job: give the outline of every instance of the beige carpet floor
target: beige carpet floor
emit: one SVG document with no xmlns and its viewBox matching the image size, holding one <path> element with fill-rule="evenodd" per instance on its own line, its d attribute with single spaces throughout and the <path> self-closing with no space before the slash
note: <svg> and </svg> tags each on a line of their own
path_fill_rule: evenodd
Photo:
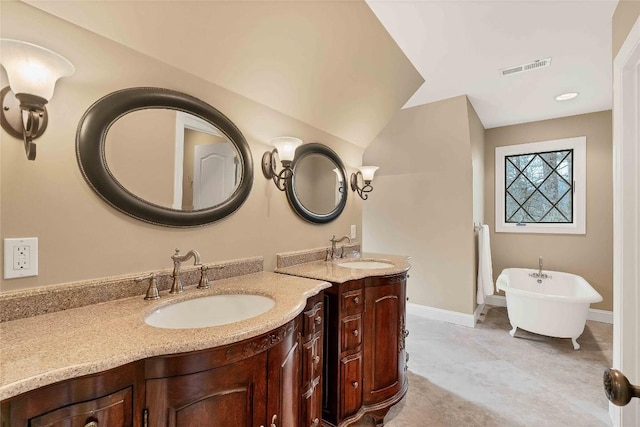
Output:
<svg viewBox="0 0 640 427">
<path fill-rule="evenodd" d="M 609 426 L 608 405 L 602 386 L 602 373 L 611 363 L 612 341 L 612 325 L 588 321 L 585 331 L 578 341 L 583 348 L 574 351 L 570 340 L 547 337 L 519 330 L 513 338 L 507 333 L 510 329 L 506 307 L 486 307 L 476 328 L 469 328 L 412 316 L 407 317 L 410 334 L 407 344 L 411 357 L 409 364 L 409 390 L 405 398 L 390 411 L 385 419 L 385 427 L 454 426 L 568 426 L 572 427 Z M 359 426 L 373 425 L 365 420 Z"/>
</svg>

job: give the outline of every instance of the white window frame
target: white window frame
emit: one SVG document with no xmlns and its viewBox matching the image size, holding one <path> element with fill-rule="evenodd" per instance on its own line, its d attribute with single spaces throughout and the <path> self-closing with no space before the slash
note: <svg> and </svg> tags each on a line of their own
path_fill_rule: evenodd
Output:
<svg viewBox="0 0 640 427">
<path fill-rule="evenodd" d="M 586 136 L 577 137 L 498 147 L 495 150 L 495 232 L 520 233 L 578 234 L 586 234 Z M 505 157 L 509 156 L 567 150 L 573 149 L 573 214 L 572 223 L 560 223 L 556 224 L 542 223 L 526 223 L 518 224 L 505 222 Z"/>
</svg>

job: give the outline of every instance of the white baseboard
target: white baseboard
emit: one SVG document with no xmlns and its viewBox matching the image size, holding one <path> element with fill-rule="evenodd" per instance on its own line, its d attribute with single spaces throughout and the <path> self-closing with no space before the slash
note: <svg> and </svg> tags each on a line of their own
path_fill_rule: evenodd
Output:
<svg viewBox="0 0 640 427">
<path fill-rule="evenodd" d="M 468 327 L 475 327 L 476 319 L 474 314 L 466 314 L 417 304 L 413 303 L 407 303 L 407 313 L 429 319 L 434 320 L 442 321 Z"/>
<path fill-rule="evenodd" d="M 588 320 L 604 323 L 613 324 L 613 312 L 604 310 L 594 309 L 589 309 L 587 317 Z"/>
<path fill-rule="evenodd" d="M 506 297 L 501 295 L 487 295 L 489 296 L 485 296 L 485 304 L 488 305 L 503 307 L 506 307 Z"/>
<path fill-rule="evenodd" d="M 589 309 L 587 316 L 587 320 L 589 320 L 604 323 L 613 324 L 613 312 L 604 310 L 594 309 Z M 485 304 L 488 305 L 503 307 L 506 307 L 506 297 L 501 295 L 491 295 L 485 297 Z"/>
<path fill-rule="evenodd" d="M 485 304 L 479 304 L 476 308 L 476 309 L 473 316 L 474 318 L 474 328 L 476 323 L 477 324 L 479 318 L 485 306 Z"/>
</svg>

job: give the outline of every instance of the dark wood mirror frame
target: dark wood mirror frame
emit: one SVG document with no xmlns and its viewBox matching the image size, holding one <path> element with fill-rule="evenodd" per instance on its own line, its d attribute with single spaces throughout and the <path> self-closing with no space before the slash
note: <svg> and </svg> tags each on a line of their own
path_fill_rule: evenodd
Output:
<svg viewBox="0 0 640 427">
<path fill-rule="evenodd" d="M 222 219 L 237 210 L 244 202 L 250 193 L 253 181 L 253 162 L 249 146 L 239 129 L 222 113 L 207 103 L 189 95 L 168 89 L 148 87 L 137 87 L 121 90 L 108 94 L 91 105 L 80 120 L 76 136 L 76 155 L 81 172 L 88 183 L 98 195 L 115 208 L 126 214 L 143 221 L 153 224 L 174 227 L 192 227 L 201 226 Z M 242 175 L 239 185 L 229 198 L 222 203 L 210 208 L 191 211 L 183 211 L 157 205 L 140 198 L 123 187 L 114 177 L 108 167 L 105 156 L 105 141 L 108 130 L 116 120 L 127 113 L 149 108 L 158 108 L 171 109 L 191 114 L 208 122 L 223 132 L 236 147 L 242 166 Z"/>
<path fill-rule="evenodd" d="M 285 189 L 288 201 L 293 210 L 301 217 L 306 220 L 313 223 L 327 223 L 336 219 L 342 212 L 345 208 L 348 194 L 346 173 L 344 165 L 341 159 L 335 152 L 325 145 L 318 143 L 310 143 L 299 146 L 296 150 L 295 156 L 291 166 L 293 171 L 293 178 L 287 180 Z M 306 208 L 301 202 L 295 190 L 295 181 L 296 167 L 302 159 L 311 154 L 318 154 L 326 157 L 331 160 L 342 173 L 343 183 L 340 200 L 333 210 L 328 213 L 324 214 L 314 212 Z"/>
</svg>

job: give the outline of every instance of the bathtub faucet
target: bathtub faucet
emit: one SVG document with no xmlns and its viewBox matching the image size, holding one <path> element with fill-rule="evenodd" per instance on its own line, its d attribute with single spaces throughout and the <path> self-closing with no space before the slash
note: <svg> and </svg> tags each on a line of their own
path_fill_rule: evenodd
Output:
<svg viewBox="0 0 640 427">
<path fill-rule="evenodd" d="M 543 263 L 542 256 L 540 256 L 539 259 L 539 267 L 538 272 L 534 272 L 529 274 L 530 277 L 538 279 L 536 283 L 542 283 L 542 279 L 543 279 L 551 278 L 551 276 L 546 274 L 542 272 Z"/>
</svg>

